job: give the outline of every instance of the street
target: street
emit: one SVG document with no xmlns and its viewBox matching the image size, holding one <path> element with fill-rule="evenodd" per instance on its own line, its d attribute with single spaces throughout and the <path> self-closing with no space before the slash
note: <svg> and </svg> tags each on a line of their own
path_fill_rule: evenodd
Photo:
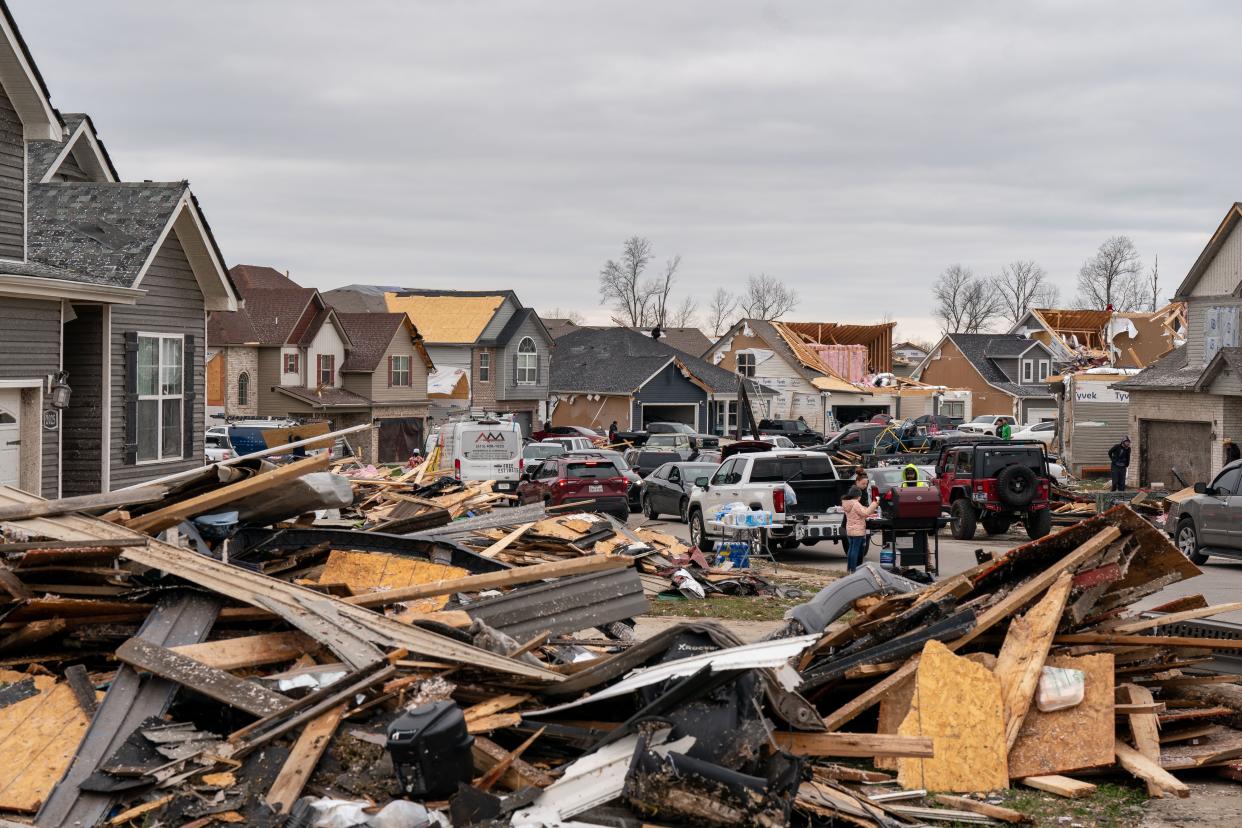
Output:
<svg viewBox="0 0 1242 828">
<path fill-rule="evenodd" d="M 1135 605 L 1141 609 L 1159 605 L 1183 596 L 1202 594 L 1210 605 L 1242 601 L 1242 561 L 1213 557 L 1202 567 L 1203 575 L 1165 588 L 1158 593 Z M 1028 541 L 1025 533 L 1020 528 L 1000 536 L 989 537 L 982 533 L 970 541 L 954 540 L 946 529 L 941 531 L 939 548 L 940 578 L 948 577 L 968 569 L 976 563 L 975 551 L 981 549 L 987 552 L 1003 552 Z M 777 560 L 796 569 L 820 570 L 843 575 L 845 571 L 845 556 L 843 546 L 833 542 L 822 542 L 814 547 L 802 547 L 779 554 Z M 630 517 L 630 525 L 649 525 L 689 543 L 688 527 L 679 521 L 667 519 L 648 521 L 637 512 Z M 1242 623 L 1242 612 L 1221 613 L 1214 619 Z M 879 554 L 878 541 L 874 541 L 868 550 L 866 560 L 878 564 Z"/>
</svg>

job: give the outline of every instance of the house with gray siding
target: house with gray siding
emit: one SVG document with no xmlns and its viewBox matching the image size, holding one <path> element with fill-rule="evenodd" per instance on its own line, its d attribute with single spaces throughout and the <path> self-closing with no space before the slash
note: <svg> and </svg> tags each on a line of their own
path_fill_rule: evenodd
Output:
<svg viewBox="0 0 1242 828">
<path fill-rule="evenodd" d="M 1242 204 L 1232 204 L 1172 298 L 1187 304 L 1184 342 L 1135 376 L 1115 384 L 1114 388 L 1129 394 L 1129 434 L 1133 448 L 1128 483 L 1135 486 L 1161 484 L 1174 489 L 1197 482 L 1209 482 L 1225 463 L 1226 441 L 1242 443 L 1242 234 L 1238 229 L 1242 219 Z"/>
<path fill-rule="evenodd" d="M 50 497 L 87 494 L 131 485 L 203 464 L 205 322 L 207 311 L 236 309 L 236 295 L 203 212 L 186 182 L 122 182 L 89 116 L 57 111 L 6 5 L 0 4 L 0 263 L 0 482 Z"/>
<path fill-rule="evenodd" d="M 473 413 L 511 414 L 529 437 L 546 418 L 553 338 L 535 311 L 523 306 L 513 291 L 453 291 L 361 285 L 353 285 L 324 292 L 325 301 L 342 313 L 405 313 L 420 333 L 436 369 L 429 379 L 430 413 L 433 419 L 441 420 Z"/>
</svg>

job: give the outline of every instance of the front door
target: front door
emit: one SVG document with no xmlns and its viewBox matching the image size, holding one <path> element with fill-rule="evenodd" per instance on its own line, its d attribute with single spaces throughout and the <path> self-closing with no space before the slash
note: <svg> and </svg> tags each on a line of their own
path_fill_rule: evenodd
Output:
<svg viewBox="0 0 1242 828">
<path fill-rule="evenodd" d="M 21 402 L 21 391 L 17 389 L 0 389 L 0 484 L 15 487 L 19 486 L 21 467 L 20 425 Z"/>
</svg>

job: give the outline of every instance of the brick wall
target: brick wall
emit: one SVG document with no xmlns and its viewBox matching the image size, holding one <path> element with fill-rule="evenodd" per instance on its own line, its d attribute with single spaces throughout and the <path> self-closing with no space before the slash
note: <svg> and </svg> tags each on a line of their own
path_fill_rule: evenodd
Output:
<svg viewBox="0 0 1242 828">
<path fill-rule="evenodd" d="M 230 346 L 224 349 L 226 370 L 225 381 L 225 399 L 224 410 L 227 415 L 237 417 L 244 416 L 249 417 L 258 416 L 258 349 L 250 347 Z M 238 401 L 238 380 L 242 373 L 248 374 L 249 383 L 247 401 L 246 405 L 240 405 Z"/>
<path fill-rule="evenodd" d="M 472 395 L 472 406 L 493 411 L 497 408 L 496 395 L 496 388 L 500 378 L 498 371 L 499 352 L 495 349 L 489 348 L 475 348 L 472 352 L 471 387 Z M 480 381 L 479 376 L 480 355 L 488 353 L 490 361 L 489 376 L 488 381 Z"/>
</svg>

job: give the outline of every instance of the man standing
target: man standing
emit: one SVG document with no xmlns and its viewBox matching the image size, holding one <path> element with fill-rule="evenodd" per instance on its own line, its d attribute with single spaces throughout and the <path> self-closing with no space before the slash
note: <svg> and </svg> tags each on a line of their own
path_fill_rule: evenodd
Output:
<svg viewBox="0 0 1242 828">
<path fill-rule="evenodd" d="M 1131 454 L 1130 439 L 1126 436 L 1109 450 L 1108 455 L 1110 460 L 1112 491 L 1124 491 L 1126 484 L 1126 476 Z"/>
<path fill-rule="evenodd" d="M 1008 420 L 1003 420 L 998 430 L 998 435 L 1000 439 L 1007 441 L 1011 439 L 1012 433 L 1012 428 Z"/>
</svg>

